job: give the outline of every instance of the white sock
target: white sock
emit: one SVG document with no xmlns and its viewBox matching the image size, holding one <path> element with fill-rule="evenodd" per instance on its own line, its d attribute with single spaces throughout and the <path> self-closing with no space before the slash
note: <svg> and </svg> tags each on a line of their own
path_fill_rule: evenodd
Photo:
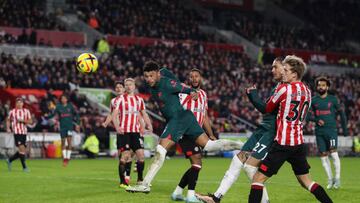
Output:
<svg viewBox="0 0 360 203">
<path fill-rule="evenodd" d="M 335 170 L 335 179 L 340 179 L 340 170 L 341 166 L 339 157 L 338 152 L 334 152 L 330 154 L 333 159 L 333 163 Z"/>
<path fill-rule="evenodd" d="M 63 159 L 66 159 L 67 155 L 67 150 L 62 150 L 62 153 Z"/>
<path fill-rule="evenodd" d="M 67 159 L 70 159 L 71 157 L 72 150 L 71 152 L 71 150 L 67 150 Z"/>
<path fill-rule="evenodd" d="M 243 143 L 242 142 L 238 142 L 230 140 L 224 140 L 218 139 L 220 140 L 209 140 L 206 144 L 204 148 L 205 151 L 212 151 L 210 152 L 217 151 L 223 151 L 240 150 L 243 145 Z"/>
<path fill-rule="evenodd" d="M 177 195 L 182 195 L 183 191 L 183 190 L 184 189 L 179 186 L 177 186 L 173 193 Z"/>
<path fill-rule="evenodd" d="M 243 166 L 243 164 L 239 159 L 237 155 L 235 155 L 232 160 L 230 165 L 223 178 L 220 185 L 217 190 L 214 194 L 216 197 L 220 198 L 226 194 L 226 193 L 237 179 Z"/>
<path fill-rule="evenodd" d="M 187 198 L 190 198 L 195 196 L 195 191 L 193 190 L 188 190 L 187 194 Z"/>
<path fill-rule="evenodd" d="M 249 165 L 245 163 L 243 169 L 244 167 L 244 170 L 250 181 L 251 183 L 253 178 L 253 177 L 257 171 L 258 168 L 254 166 L 250 165 Z M 265 203 L 269 202 L 269 198 L 266 187 L 264 185 L 263 189 L 263 193 L 261 203 Z"/>
<path fill-rule="evenodd" d="M 167 151 L 165 148 L 160 145 L 157 145 L 155 154 L 154 161 L 152 162 L 150 167 L 143 181 L 143 185 L 149 186 L 151 183 L 153 179 L 162 166 L 164 162 Z"/>
<path fill-rule="evenodd" d="M 330 160 L 329 160 L 328 156 L 323 156 L 319 159 L 321 159 L 322 165 L 324 167 L 326 174 L 328 178 L 328 180 L 332 180 L 332 172 L 330 164 Z"/>
</svg>

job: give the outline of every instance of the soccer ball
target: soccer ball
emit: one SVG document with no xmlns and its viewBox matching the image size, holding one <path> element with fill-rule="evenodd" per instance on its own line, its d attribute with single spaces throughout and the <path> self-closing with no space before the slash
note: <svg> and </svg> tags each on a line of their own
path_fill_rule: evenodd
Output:
<svg viewBox="0 0 360 203">
<path fill-rule="evenodd" d="M 82 53 L 77 59 L 76 67 L 79 72 L 88 74 L 89 73 L 96 72 L 98 68 L 98 61 L 95 55 L 94 55 L 90 53 Z"/>
</svg>

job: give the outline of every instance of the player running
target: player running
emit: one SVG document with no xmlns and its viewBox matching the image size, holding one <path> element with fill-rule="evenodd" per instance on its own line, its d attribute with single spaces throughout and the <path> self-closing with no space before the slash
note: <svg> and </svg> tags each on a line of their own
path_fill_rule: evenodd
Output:
<svg viewBox="0 0 360 203">
<path fill-rule="evenodd" d="M 235 182 L 240 174 L 241 170 L 243 169 L 250 180 L 251 181 L 262 159 L 264 159 L 267 154 L 269 148 L 273 142 L 276 132 L 276 118 L 277 112 L 270 113 L 266 113 L 265 110 L 266 103 L 259 98 L 256 88 L 246 88 L 247 95 L 249 99 L 260 112 L 264 114 L 262 123 L 260 125 L 253 133 L 244 145 L 240 152 L 236 155 L 233 158 L 229 168 L 226 172 L 218 188 L 214 194 L 204 195 L 197 194 L 197 197 L 201 200 L 208 203 L 218 203 Z M 272 72 L 274 80 L 278 82 L 282 82 L 282 75 L 283 71 L 282 58 L 278 57 L 272 62 Z M 262 201 L 264 203 L 268 202 L 269 199 L 266 188 L 264 186 Z M 276 88 L 276 87 L 271 92 L 271 96 Z M 250 154 L 249 158 L 245 158 Z"/>
<path fill-rule="evenodd" d="M 144 75 L 146 83 L 150 86 L 150 91 L 152 96 L 157 102 L 160 108 L 161 113 L 165 117 L 167 124 L 160 138 L 159 144 L 157 145 L 154 159 L 144 179 L 143 183 L 135 186 L 129 186 L 126 190 L 130 192 L 139 192 L 146 193 L 150 192 L 150 186 L 151 182 L 163 164 L 167 151 L 177 143 L 184 135 L 196 141 L 195 143 L 207 151 L 222 151 L 238 149 L 242 148 L 242 143 L 228 140 L 217 140 L 213 141 L 209 139 L 207 135 L 199 125 L 191 111 L 184 110 L 180 103 L 178 93 L 184 93 L 189 94 L 191 98 L 196 100 L 198 97 L 198 93 L 195 89 L 186 87 L 175 80 L 162 76 L 161 75 L 159 66 L 156 62 L 150 61 L 144 64 Z"/>
<path fill-rule="evenodd" d="M 302 186 L 310 191 L 321 203 L 331 203 L 332 201 L 323 188 L 312 180 L 309 175 L 309 165 L 307 161 L 303 135 L 303 122 L 311 104 L 311 93 L 307 86 L 301 82 L 303 76 L 306 69 L 306 65 L 302 59 L 293 55 L 289 55 L 283 60 L 284 68 L 284 76 L 283 80 L 284 84 L 279 85 L 276 89 L 274 94 L 271 96 L 266 105 L 265 111 L 269 113 L 278 110 L 277 118 L 276 122 L 277 126 L 275 141 L 271 147 L 267 155 L 261 164 L 253 179 L 248 201 L 250 203 L 260 203 L 262 198 L 264 182 L 273 175 L 276 174 L 285 161 L 288 161 L 291 165 L 295 175 Z"/>
<path fill-rule="evenodd" d="M 152 132 L 153 129 L 151 123 L 149 116 L 146 112 L 144 100 L 140 97 L 135 94 L 135 80 L 131 78 L 128 78 L 124 81 L 126 93 L 120 97 L 116 107 L 113 112 L 113 119 L 116 129 L 118 133 L 118 146 L 121 152 L 120 164 L 119 165 L 120 187 L 124 188 L 128 188 L 128 183 L 126 183 L 124 175 L 126 163 L 131 163 L 131 154 L 130 149 L 136 154 L 137 160 L 137 169 L 138 177 L 137 181 L 140 185 L 143 180 L 144 160 L 144 138 L 140 134 L 140 118 L 144 119 L 145 125 L 145 130 Z M 120 118 L 119 120 L 115 118 Z"/>
<path fill-rule="evenodd" d="M 175 201 L 198 202 L 202 202 L 196 198 L 195 193 L 195 189 L 198 178 L 199 173 L 202 167 L 201 154 L 201 148 L 196 145 L 194 141 L 186 136 L 185 136 L 177 142 L 179 143 L 186 158 L 190 159 L 191 166 L 183 175 L 178 185 L 172 194 L 171 199 Z M 189 80 L 192 88 L 196 89 L 199 93 L 199 97 L 194 101 L 188 94 L 179 94 L 180 102 L 183 107 L 188 110 L 192 111 L 198 123 L 202 127 L 212 140 L 216 140 L 211 127 L 210 120 L 207 114 L 208 106 L 207 95 L 205 91 L 200 88 L 202 81 L 201 71 L 198 69 L 191 69 L 189 76 Z M 164 68 L 159 71 L 165 76 L 170 75 L 169 78 L 176 79 L 176 77 L 170 74 L 163 74 L 164 72 L 166 73 L 171 72 Z M 188 190 L 186 200 L 183 196 L 183 191 L 186 186 L 188 186 Z"/>
<path fill-rule="evenodd" d="M 18 97 L 16 100 L 15 108 L 10 111 L 8 117 L 6 121 L 7 131 L 9 133 L 11 132 L 11 128 L 14 133 L 14 137 L 15 145 L 18 149 L 18 151 L 12 156 L 8 159 L 7 158 L 8 170 L 11 171 L 12 167 L 12 162 L 17 159 L 20 158 L 20 159 L 23 169 L 24 172 L 29 172 L 29 170 L 25 163 L 26 155 L 26 145 L 27 129 L 27 125 L 32 123 L 32 120 L 30 112 L 28 109 L 24 108 L 24 102 L 22 98 Z"/>
<path fill-rule="evenodd" d="M 316 123 L 315 131 L 316 141 L 320 154 L 322 164 L 324 168 L 328 178 L 328 182 L 327 189 L 331 189 L 332 187 L 336 189 L 340 188 L 340 161 L 339 156 L 337 151 L 338 137 L 336 122 L 337 114 L 340 114 L 342 128 L 344 133 L 344 137 L 348 135 L 347 123 L 346 116 L 344 110 L 339 103 L 338 99 L 333 95 L 327 94 L 330 86 L 330 80 L 324 77 L 320 77 L 316 79 L 316 87 L 318 95 L 312 98 L 312 104 L 310 113 L 307 119 Z M 331 167 L 329 157 L 328 159 L 329 153 L 333 159 L 333 162 L 335 170 L 335 177 L 333 180 Z"/>
<path fill-rule="evenodd" d="M 72 104 L 68 102 L 68 98 L 67 95 L 63 94 L 60 98 L 60 103 L 57 104 L 55 109 L 52 113 L 47 116 L 48 119 L 53 117 L 57 114 L 60 124 L 60 132 L 62 149 L 63 161 L 63 166 L 67 166 L 71 158 L 72 148 L 72 136 L 74 128 L 74 121 L 75 123 L 75 129 L 79 129 L 80 120 L 79 119 L 79 115 L 75 110 Z"/>
</svg>

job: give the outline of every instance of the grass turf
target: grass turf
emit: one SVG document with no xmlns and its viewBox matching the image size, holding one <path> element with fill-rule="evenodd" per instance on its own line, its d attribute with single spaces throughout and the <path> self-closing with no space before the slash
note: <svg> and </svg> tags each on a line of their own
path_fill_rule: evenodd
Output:
<svg viewBox="0 0 360 203">
<path fill-rule="evenodd" d="M 20 163 L 18 160 L 13 163 L 13 170 L 8 173 L 5 161 L 0 165 L 0 202 L 25 202 L 29 203 L 50 202 L 74 202 L 78 203 L 121 202 L 131 203 L 140 202 L 145 203 L 172 202 L 169 197 L 182 175 L 189 166 L 189 162 L 182 158 L 174 158 L 166 161 L 164 166 L 156 177 L 152 184 L 152 190 L 150 194 L 136 194 L 128 193 L 118 187 L 117 180 L 117 160 L 113 159 L 81 160 L 71 160 L 70 164 L 66 168 L 62 167 L 62 160 L 28 160 L 28 165 L 31 171 L 30 173 L 26 173 L 22 172 Z M 278 174 L 270 179 L 267 184 L 271 202 L 273 203 L 280 202 L 317 202 L 314 196 L 307 191 L 300 187 L 292 173 L 291 167 L 286 163 L 281 169 Z M 360 202 L 360 158 L 341 158 L 342 170 L 342 188 L 338 190 L 327 190 L 334 202 Z M 224 174 L 230 163 L 231 159 L 219 158 L 208 158 L 203 160 L 203 168 L 200 174 L 196 190 L 203 193 L 215 191 Z M 249 182 L 242 171 L 240 177 L 223 199 L 222 202 L 247 202 L 249 190 Z M 319 158 L 310 158 L 309 161 L 312 167 L 310 171 L 314 180 L 318 181 L 322 186 L 326 186 L 327 180 Z M 132 173 L 132 182 L 136 181 L 136 173 Z M 149 165 L 149 160 L 147 160 L 145 168 Z"/>
</svg>

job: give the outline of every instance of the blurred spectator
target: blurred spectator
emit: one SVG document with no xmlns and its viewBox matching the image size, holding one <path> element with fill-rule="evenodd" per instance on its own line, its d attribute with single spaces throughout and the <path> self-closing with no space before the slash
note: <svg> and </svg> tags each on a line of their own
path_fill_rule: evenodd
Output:
<svg viewBox="0 0 360 203">
<path fill-rule="evenodd" d="M 100 28 L 99 27 L 99 23 L 95 15 L 96 14 L 92 12 L 90 15 L 88 22 L 88 24 L 91 28 L 96 29 Z"/>
<path fill-rule="evenodd" d="M 87 155 L 88 158 L 95 159 L 99 152 L 99 141 L 97 137 L 94 133 L 91 133 L 90 135 L 86 137 L 85 141 L 81 148 L 82 148 L 83 151 L 82 152 Z"/>
<path fill-rule="evenodd" d="M 110 52 L 110 47 L 108 42 L 107 41 L 106 36 L 103 37 L 103 38 L 98 41 L 97 48 L 97 52 L 100 54 L 109 54 Z"/>
</svg>

